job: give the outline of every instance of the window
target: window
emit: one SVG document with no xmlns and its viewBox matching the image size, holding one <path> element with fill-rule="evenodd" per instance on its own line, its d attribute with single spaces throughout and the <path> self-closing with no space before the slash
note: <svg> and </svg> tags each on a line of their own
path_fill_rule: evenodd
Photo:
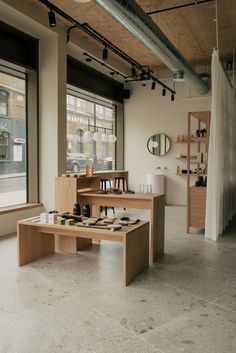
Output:
<svg viewBox="0 0 236 353">
<path fill-rule="evenodd" d="M 8 115 L 8 92 L 0 88 L 0 114 L 2 115 L 6 115 L 4 116 Z"/>
<path fill-rule="evenodd" d="M 68 92 L 67 97 L 67 144 L 68 148 L 67 153 L 67 168 L 68 172 L 72 172 L 85 171 L 86 164 L 92 161 L 93 162 L 94 170 L 108 170 L 115 169 L 115 153 L 116 143 L 109 143 L 109 135 L 116 134 L 115 129 L 115 110 L 111 103 L 97 103 L 98 100 L 92 98 L 85 99 L 75 95 L 74 90 L 73 93 Z M 89 130 L 93 133 L 98 132 L 99 137 L 106 134 L 108 141 L 104 142 L 99 138 L 96 141 L 93 139 L 89 141 L 84 141 L 84 133 Z M 71 102 L 76 102 L 73 110 Z"/>
<path fill-rule="evenodd" d="M 0 87 L 4 86 L 4 90 L 0 88 L 0 207 L 7 207 L 15 205 L 22 204 L 27 202 L 26 161 L 26 108 L 25 104 L 26 86 L 26 78 L 24 74 L 20 75 L 22 77 L 18 77 L 8 73 L 0 71 Z"/>
<path fill-rule="evenodd" d="M 3 130 L 1 131 L 0 129 L 0 161 L 9 159 L 9 133 Z"/>
<path fill-rule="evenodd" d="M 86 101 L 79 98 L 76 99 L 77 105 L 77 111 L 84 110 L 86 109 Z"/>
</svg>

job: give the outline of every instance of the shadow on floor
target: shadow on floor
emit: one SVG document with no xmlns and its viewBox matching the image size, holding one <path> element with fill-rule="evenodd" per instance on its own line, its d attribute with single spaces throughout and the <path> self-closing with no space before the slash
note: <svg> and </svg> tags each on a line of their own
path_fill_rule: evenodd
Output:
<svg viewBox="0 0 236 353">
<path fill-rule="evenodd" d="M 224 231 L 222 236 L 225 237 L 235 238 L 236 236 L 236 216 L 234 216 L 232 220 L 230 222 L 228 226 Z"/>
</svg>

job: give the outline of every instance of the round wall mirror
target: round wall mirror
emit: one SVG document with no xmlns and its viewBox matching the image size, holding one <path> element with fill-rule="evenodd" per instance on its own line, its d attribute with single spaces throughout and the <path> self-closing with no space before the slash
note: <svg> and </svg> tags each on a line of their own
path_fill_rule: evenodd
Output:
<svg viewBox="0 0 236 353">
<path fill-rule="evenodd" d="M 170 139 L 167 135 L 163 134 L 155 134 L 148 139 L 147 146 L 148 151 L 152 154 L 158 156 L 162 156 L 166 154 L 170 149 L 171 145 Z"/>
</svg>

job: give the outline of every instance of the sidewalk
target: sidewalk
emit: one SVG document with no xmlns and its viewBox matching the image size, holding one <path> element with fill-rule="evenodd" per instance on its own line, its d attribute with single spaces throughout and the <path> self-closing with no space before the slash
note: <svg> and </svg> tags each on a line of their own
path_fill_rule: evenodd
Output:
<svg viewBox="0 0 236 353">
<path fill-rule="evenodd" d="M 6 174 L 0 175 L 0 179 L 4 179 L 15 178 L 22 177 L 26 177 L 26 173 L 13 173 L 11 174 Z"/>
</svg>

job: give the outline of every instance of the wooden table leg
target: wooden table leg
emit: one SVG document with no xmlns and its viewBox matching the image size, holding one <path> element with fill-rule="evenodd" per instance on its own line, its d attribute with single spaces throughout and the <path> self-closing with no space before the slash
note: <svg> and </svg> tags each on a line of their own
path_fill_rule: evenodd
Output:
<svg viewBox="0 0 236 353">
<path fill-rule="evenodd" d="M 55 252 L 55 247 L 54 234 L 49 234 L 37 232 L 37 231 L 33 226 L 27 225 L 18 224 L 17 228 L 18 258 L 18 262 L 19 266 L 26 264 L 48 255 Z"/>
<path fill-rule="evenodd" d="M 55 235 L 55 252 L 63 253 L 67 253 L 76 254 L 78 250 L 79 251 L 84 249 L 92 245 L 92 240 L 90 239 L 80 237 L 78 238 L 73 236 Z"/>
<path fill-rule="evenodd" d="M 123 265 L 124 285 L 126 286 L 139 274 L 145 269 L 149 266 L 149 223 L 147 223 L 132 232 L 127 233 L 124 239 L 123 248 Z"/>
<path fill-rule="evenodd" d="M 150 264 L 151 264 L 157 260 L 157 258 L 164 254 L 164 240 L 165 218 L 165 195 L 161 195 L 157 198 L 154 198 L 153 201 L 151 213 L 151 220 L 150 241 Z"/>
</svg>

